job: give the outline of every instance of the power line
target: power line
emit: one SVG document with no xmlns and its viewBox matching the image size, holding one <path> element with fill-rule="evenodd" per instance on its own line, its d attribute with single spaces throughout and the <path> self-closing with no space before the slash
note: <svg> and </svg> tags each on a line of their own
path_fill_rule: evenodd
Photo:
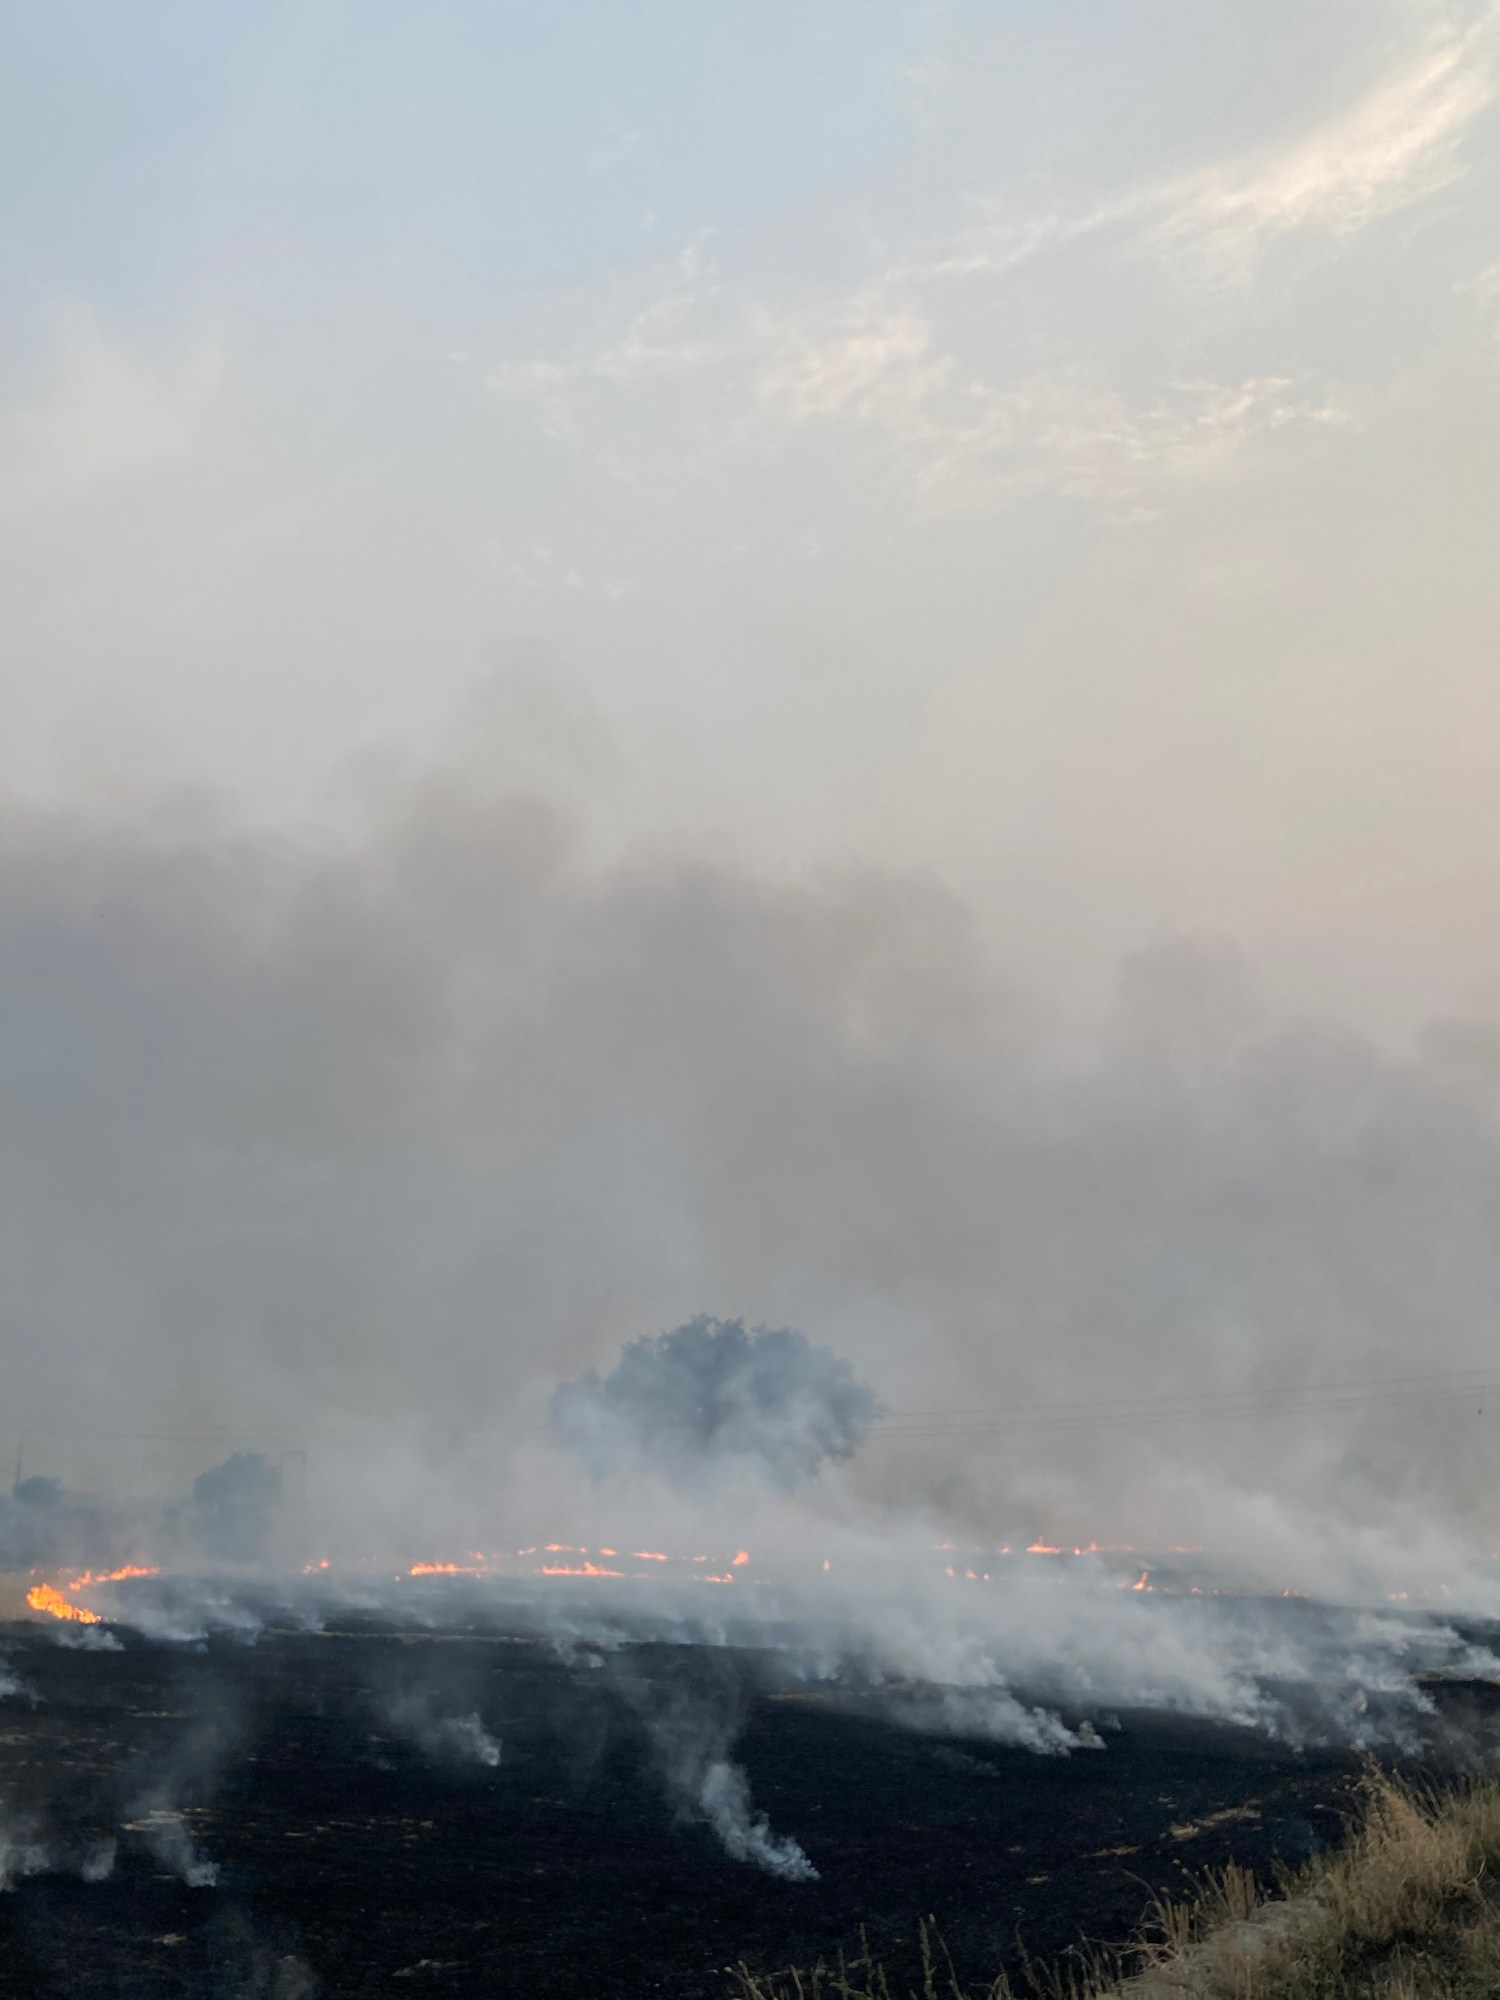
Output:
<svg viewBox="0 0 1500 2000">
<path fill-rule="evenodd" d="M 1001 1408 L 970 1405 L 959 1411 L 941 1409 L 891 1412 L 887 1422 L 938 1422 L 954 1419 L 982 1418 L 999 1414 L 1010 1416 L 1102 1410 L 1192 1407 L 1259 1400 L 1293 1401 L 1293 1397 L 1251 1390 L 1197 1391 L 1174 1396 L 1119 1397 L 1050 1400 L 1038 1403 L 1008 1403 Z M 1467 1393 L 1465 1385 L 1500 1388 L 1500 1364 L 1471 1369 L 1430 1371 L 1413 1374 L 1305 1385 L 1295 1393 L 1295 1400 L 1330 1395 L 1377 1393 L 1436 1384 L 1451 1384 L 1458 1393 Z"/>
<path fill-rule="evenodd" d="M 1272 1396 L 1227 1398 L 1217 1402 L 1147 1404 L 1125 1407 L 1103 1405 L 1037 1406 L 1003 1416 L 955 1415 L 945 1420 L 895 1418 L 880 1426 L 876 1435 L 889 1442 L 930 1438 L 956 1439 L 996 1435 L 1046 1435 L 1066 1431 L 1125 1429 L 1174 1424 L 1190 1425 L 1358 1413 L 1372 1410 L 1417 1408 L 1477 1400 L 1481 1413 L 1485 1395 L 1500 1393 L 1500 1382 L 1492 1372 L 1485 1382 L 1468 1382 L 1417 1394 L 1370 1392 L 1279 1398 Z"/>
<path fill-rule="evenodd" d="M 1500 1367 L 1376 1378 L 1362 1383 L 1334 1382 L 1306 1387 L 1293 1395 L 1244 1391 L 1200 1392 L 1167 1397 L 1117 1397 L 971 1407 L 965 1410 L 893 1411 L 878 1420 L 873 1436 L 886 1442 L 1002 1435 L 1047 1435 L 1063 1431 L 1137 1428 L 1144 1425 L 1216 1423 L 1424 1407 L 1493 1395 L 1500 1402 Z M 246 1424 L 179 1430 L 0 1423 L 0 1438 L 227 1447 L 244 1443 L 296 1447 L 309 1443 L 365 1445 L 392 1438 L 456 1441 L 537 1436 L 538 1426 L 498 1425 L 468 1420 L 443 1423 L 281 1427 Z"/>
</svg>

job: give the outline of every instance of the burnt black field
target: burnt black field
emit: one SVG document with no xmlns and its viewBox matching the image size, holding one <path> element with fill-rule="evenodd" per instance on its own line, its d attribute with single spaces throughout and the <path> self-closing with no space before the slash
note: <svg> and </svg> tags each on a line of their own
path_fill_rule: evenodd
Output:
<svg viewBox="0 0 1500 2000">
<path fill-rule="evenodd" d="M 46 1860 L 0 1899 L 0 1996 L 266 1996 L 527 1996 L 527 2000 L 722 1995 L 739 1960 L 761 1971 L 859 1951 L 861 1935 L 899 1970 L 910 1963 L 919 1920 L 933 1917 L 965 1979 L 1126 1935 L 1153 1891 L 1232 1858 L 1264 1870 L 1337 1839 L 1358 1767 L 1350 1752 L 1293 1752 L 1236 1727 L 1128 1711 L 1105 1718 L 1107 1749 L 1061 1757 L 893 1728 L 859 1688 L 792 1683 L 767 1651 L 648 1644 L 567 1659 L 532 1636 L 266 1630 L 256 1642 L 166 1646 L 121 1633 L 121 1650 L 82 1650 L 12 1627 L 9 1666 L 29 1691 L 0 1708 L 0 1792 L 13 1851 L 31 1838 Z M 821 1873 L 817 1882 L 782 1881 L 733 1858 L 667 1795 L 656 1736 L 664 1717 L 721 1731 L 776 1833 L 795 1836 Z M 474 1715 L 504 1746 L 494 1769 L 392 1721 L 415 1705 L 428 1720 Z M 190 1887 L 151 1844 L 174 1825 L 219 1872 L 214 1885 Z M 1455 1721 L 1482 1720 L 1500 1695 L 1469 1685 L 1441 1696 Z M 84 1882 L 78 1870 L 113 1836 L 119 1844 L 109 1879 Z"/>
</svg>

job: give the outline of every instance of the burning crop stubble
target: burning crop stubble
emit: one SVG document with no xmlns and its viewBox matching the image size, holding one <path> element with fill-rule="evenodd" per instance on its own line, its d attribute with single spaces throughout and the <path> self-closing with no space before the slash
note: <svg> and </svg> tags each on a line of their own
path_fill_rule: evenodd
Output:
<svg viewBox="0 0 1500 2000">
<path fill-rule="evenodd" d="M 968 1977 L 1014 1962 L 1017 1923 L 1032 1947 L 1060 1950 L 1082 1929 L 1122 1934 L 1139 1916 L 1143 1886 L 1170 1886 L 1186 1860 L 1299 1861 L 1330 1835 L 1357 1766 L 1314 1684 L 1280 1689 L 1288 1711 L 1306 1701 L 1298 1747 L 1240 1723 L 1151 1706 L 1062 1705 L 1056 1688 L 1016 1688 L 1012 1708 L 1055 1717 L 1051 1743 L 1003 1723 L 1004 1702 L 890 1682 L 849 1654 L 840 1670 L 783 1635 L 658 1631 L 616 1606 L 613 1629 L 563 1642 L 561 1628 L 592 1623 L 573 1582 L 501 1603 L 471 1580 L 433 1578 L 427 1616 L 332 1611 L 319 1631 L 270 1614 L 256 1644 L 213 1636 L 186 1650 L 124 1633 L 124 1652 L 97 1656 L 48 1647 L 42 1627 L 12 1641 L 44 1699 L 26 1739 L 0 1739 L 0 1780 L 17 1880 L 0 1910 L 7 1951 L 0 1992 L 90 1991 L 149 1996 L 221 1990 L 225 1923 L 268 1938 L 329 1996 L 357 1996 L 418 1965 L 431 1991 L 455 1996 L 522 1985 L 540 1996 L 704 1993 L 733 1959 L 768 1968 L 853 1947 L 863 1927 L 886 1956 L 899 1961 L 921 1915 L 938 1915 Z M 1364 1661 L 1369 1729 L 1449 1768 L 1492 1739 L 1495 1685 L 1461 1677 L 1479 1656 L 1428 1634 L 1387 1652 L 1422 1688 L 1380 1690 L 1375 1638 L 1358 1619 L 1290 1600 L 1254 1612 L 1268 1672 L 1301 1661 L 1333 1680 Z M 465 1756 L 425 1725 L 471 1716 L 504 1757 Z M 64 1927 L 72 1940 L 68 1978 L 35 1985 L 39 1942 Z M 1171 1601 L 1130 1599 L 1131 1617 L 1161 1625 Z M 1215 1620 L 1235 1606 L 1191 1606 Z"/>
<path fill-rule="evenodd" d="M 1440 1618 L 1300 1610 L 1170 1588 L 1159 1565 L 1046 1567 L 1076 1536 L 1150 1548 L 1187 1540 L 1293 1587 L 1383 1604 L 1396 1591 L 1491 1603 L 1483 1410 L 1325 1392 L 1356 1366 L 1378 1388 L 1420 1323 L 1429 1373 L 1463 1383 L 1483 1350 L 1500 1186 L 1499 1062 L 1484 1029 L 1444 1026 L 1401 1057 L 1324 1027 L 1266 1026 L 1232 955 L 1178 942 L 1132 962 L 1102 1054 L 1068 1068 L 1034 1046 L 956 904 L 929 885 L 854 874 L 781 886 L 688 859 L 589 867 L 552 810 L 431 786 L 346 844 L 272 842 L 220 821 L 113 826 L 11 817 L 0 852 L 0 1152 L 12 1192 L 12 1301 L 44 1335 L 15 1360 L 20 1401 L 56 1411 L 72 1370 L 71 1453 L 92 1433 L 173 1440 L 197 1423 L 307 1455 L 299 1493 L 253 1449 L 197 1473 L 191 1501 L 128 1513 L 48 1483 L 7 1503 L 6 1534 L 75 1568 L 31 1584 L 59 1637 L 132 1628 L 174 1648 L 360 1616 L 414 1629 L 514 1617 L 634 1714 L 661 1809 L 709 1832 L 745 1873 L 805 1884 L 837 1867 L 806 1827 L 758 1803 L 739 1744 L 745 1701 L 636 1670 L 634 1647 L 752 1648 L 793 1685 L 901 1733 L 1090 1762 L 1121 1709 L 1209 1719 L 1290 1746 L 1431 1746 L 1439 1680 L 1500 1674 L 1482 1641 Z M 494 1720 L 451 1688 L 401 1685 L 377 1695 L 386 1727 L 428 1761 L 506 1773 Z M 142 1784 L 125 1826 L 186 1883 L 207 1890 L 212 1874 L 173 1784 Z M 701 1317 L 619 1352 L 620 1342 L 705 1297 L 753 1300 L 768 1320 L 808 1315 L 820 1340 Z M 1079 1386 L 1116 1415 L 1100 1430 L 1047 1421 L 976 1443 L 973 1416 L 1044 1402 L 1077 1411 Z M 1254 1397 L 1309 1409 L 1316 1423 L 1257 1424 Z M 943 1413 L 872 1428 L 876 1390 L 899 1409 Z M 955 1540 L 998 1552 L 959 1565 L 938 1548 Z"/>
</svg>

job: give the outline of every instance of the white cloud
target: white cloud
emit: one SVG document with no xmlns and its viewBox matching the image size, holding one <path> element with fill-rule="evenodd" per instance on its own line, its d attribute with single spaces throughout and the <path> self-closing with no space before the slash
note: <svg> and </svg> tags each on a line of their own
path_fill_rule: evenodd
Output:
<svg viewBox="0 0 1500 2000">
<path fill-rule="evenodd" d="M 1191 242 L 1227 274 L 1244 278 L 1273 240 L 1302 229 L 1346 237 L 1384 216 L 1404 210 L 1453 183 L 1464 170 L 1458 152 L 1466 132 L 1500 94 L 1500 9 L 1491 6 L 1468 28 L 1442 27 L 1424 36 L 1418 49 L 1363 98 L 1291 144 L 1274 151 L 1212 167 L 1157 190 L 1151 201 L 1163 214 L 1155 237 Z"/>
<path fill-rule="evenodd" d="M 1237 382 L 1201 380 L 1168 384 L 1151 400 L 1137 404 L 1107 384 L 1079 373 L 1041 372 L 997 388 L 972 380 L 952 400 L 917 410 L 907 438 L 909 471 L 924 512 L 939 513 L 1047 491 L 1095 502 L 1118 520 L 1152 519 L 1172 489 L 1224 467 L 1253 440 L 1294 424 L 1351 426 L 1356 420 L 1346 400 L 1334 393 L 1311 391 L 1284 377 L 1250 377 Z"/>
<path fill-rule="evenodd" d="M 846 322 L 826 329 L 778 326 L 769 353 L 758 371 L 756 387 L 761 406 L 795 422 L 844 416 L 877 420 L 888 411 L 909 412 L 942 386 L 952 364 L 932 354 L 933 327 L 916 313 L 850 314 Z"/>
<path fill-rule="evenodd" d="M 1191 248 L 1225 275 L 1248 279 L 1260 255 L 1277 239 L 1300 230 L 1341 238 L 1426 199 L 1461 178 L 1461 143 L 1480 116 L 1500 97 L 1500 5 L 1487 4 L 1478 18 L 1456 24 L 1446 10 L 1417 7 L 1419 29 L 1415 41 L 1374 88 L 1293 140 L 1203 167 L 1165 182 L 1143 183 L 1079 209 L 1023 213 L 1007 198 L 981 201 L 977 220 L 897 266 L 903 278 L 918 282 L 1002 277 L 1041 255 L 1090 236 L 1117 231 L 1156 251 Z"/>
<path fill-rule="evenodd" d="M 1176 332 L 1181 303 L 1153 297 L 1142 265 L 1161 261 L 1170 274 L 1248 286 L 1266 252 L 1280 239 L 1339 241 L 1448 187 L 1463 173 L 1462 141 L 1500 92 L 1500 0 L 1464 23 L 1422 0 L 1403 51 L 1372 89 L 1291 141 L 1170 178 L 1127 186 L 1070 214 L 1055 202 L 1028 214 L 1011 197 L 973 206 L 974 220 L 943 238 L 889 253 L 860 284 L 790 302 L 738 296 L 697 247 L 685 253 L 658 296 L 588 355 L 495 369 L 490 386 L 528 401 L 547 430 L 640 490 L 721 468 L 739 451 L 767 452 L 820 429 L 837 438 L 855 484 L 926 512 L 997 504 L 1017 494 L 1047 489 L 1089 499 L 1126 518 L 1157 511 L 1172 485 L 1226 466 L 1251 440 L 1292 425 L 1352 425 L 1346 393 L 1277 365 L 1276 350 L 1235 354 L 1232 369 L 1208 346 L 1186 357 Z M 1053 286 L 1051 259 L 1094 238 L 1095 290 L 1082 318 L 1066 286 Z M 1122 344 L 1108 316 L 1112 285 L 1139 320 L 1141 346 L 1122 367 Z M 1055 338 L 1036 338 L 1052 314 Z"/>
<path fill-rule="evenodd" d="M 642 313 L 624 337 L 586 360 L 495 370 L 490 386 L 527 401 L 550 433 L 643 492 L 705 471 L 747 449 L 763 455 L 817 430 L 834 437 L 863 489 L 925 515 L 996 505 L 1026 493 L 1052 491 L 1094 501 L 1121 519 L 1157 512 L 1170 486 L 1219 469 L 1252 440 L 1292 425 L 1353 426 L 1350 399 L 1336 387 L 1273 374 L 1168 381 L 1136 397 L 1110 384 L 1102 364 L 1032 368 L 1011 374 L 963 364 L 943 346 L 935 322 L 917 310 L 884 303 L 884 286 L 875 285 L 849 299 L 779 314 L 762 304 L 731 314 L 717 331 L 682 325 L 678 337 L 663 333 L 676 317 Z"/>
</svg>

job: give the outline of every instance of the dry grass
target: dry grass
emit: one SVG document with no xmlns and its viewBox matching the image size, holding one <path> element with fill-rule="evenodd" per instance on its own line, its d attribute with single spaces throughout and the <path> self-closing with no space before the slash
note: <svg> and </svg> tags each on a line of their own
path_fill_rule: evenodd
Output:
<svg viewBox="0 0 1500 2000">
<path fill-rule="evenodd" d="M 1234 1866 L 1203 1882 L 1192 1900 L 1158 1899 L 1144 1936 L 1130 1947 L 1057 1973 L 1028 1963 L 1018 1988 L 1040 2000 L 1326 2000 L 1496 2000 L 1500 1993 L 1500 1780 L 1483 1778 L 1441 1793 L 1372 1770 L 1365 1778 L 1360 1812 L 1343 1847 L 1265 1894 L 1251 1872 Z M 867 1952 L 849 1961 L 763 1980 L 740 1968 L 737 2000 L 1017 2000 L 1017 1989 L 1006 1977 L 978 1988 L 959 1982 L 931 1926 L 922 1927 L 919 1984 L 898 1990 Z"/>
</svg>

